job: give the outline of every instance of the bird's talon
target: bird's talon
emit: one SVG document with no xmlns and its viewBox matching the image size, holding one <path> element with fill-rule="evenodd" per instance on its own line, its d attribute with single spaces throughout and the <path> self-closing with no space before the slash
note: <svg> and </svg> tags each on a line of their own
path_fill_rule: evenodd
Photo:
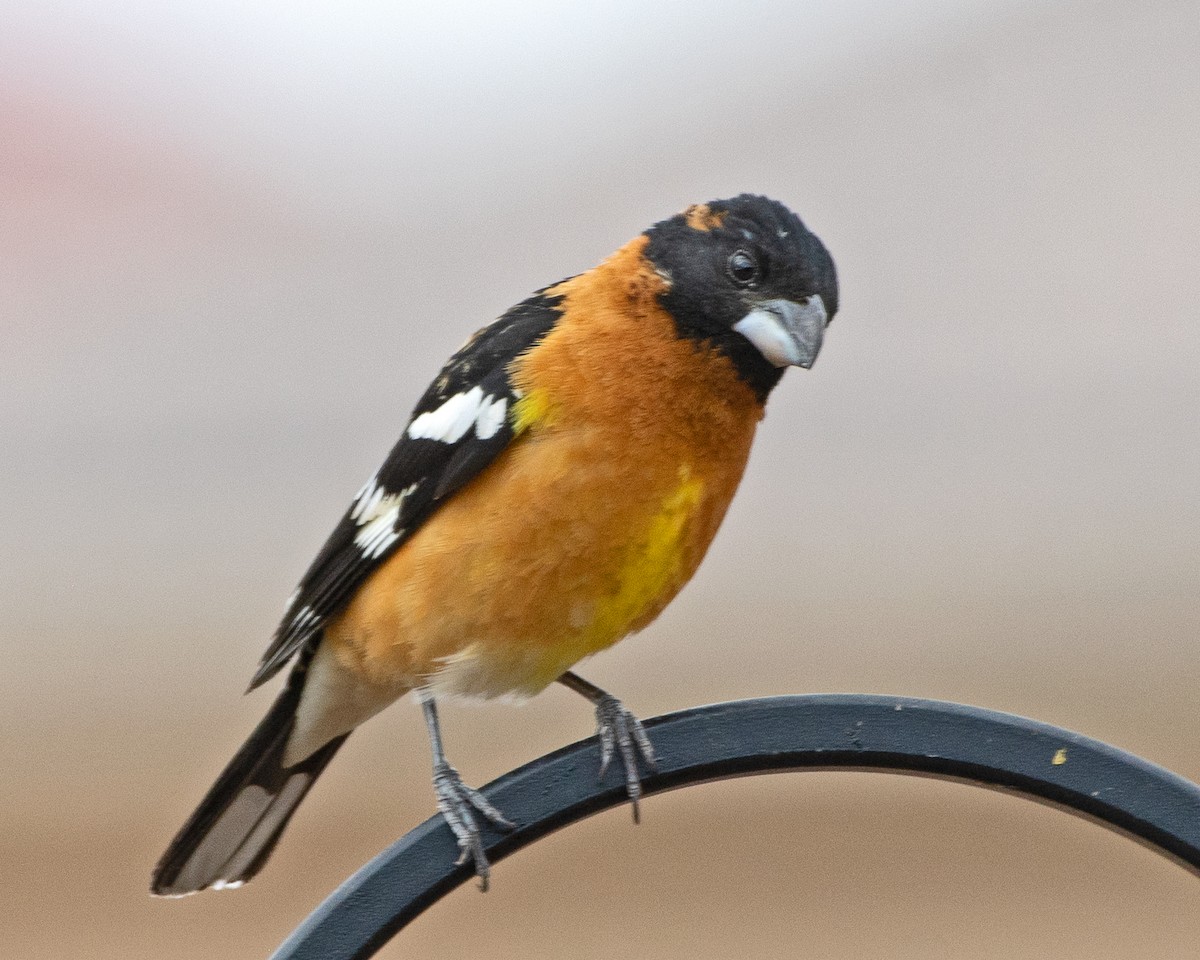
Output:
<svg viewBox="0 0 1200 960">
<path fill-rule="evenodd" d="M 515 829 L 516 825 L 503 816 L 481 793 L 465 784 L 456 770 L 445 763 L 436 763 L 434 769 L 433 783 L 437 800 L 437 805 L 456 839 L 460 851 L 454 865 L 461 866 L 469 861 L 473 863 L 481 891 L 486 891 L 489 885 L 490 865 L 485 853 L 481 832 L 474 812 L 481 814 L 489 821 L 506 830 Z"/>
<path fill-rule="evenodd" d="M 600 740 L 601 754 L 601 759 L 598 780 L 603 780 L 613 756 L 614 752 L 614 736 L 610 726 L 601 726 L 596 733 Z"/>
<path fill-rule="evenodd" d="M 625 773 L 627 795 L 631 803 L 634 822 L 640 823 L 640 800 L 642 793 L 638 768 L 639 760 L 651 771 L 657 770 L 657 761 L 650 741 L 640 721 L 616 698 L 606 694 L 596 702 L 597 736 L 600 742 L 601 757 L 599 779 L 603 779 L 614 756 L 619 753 Z"/>
</svg>

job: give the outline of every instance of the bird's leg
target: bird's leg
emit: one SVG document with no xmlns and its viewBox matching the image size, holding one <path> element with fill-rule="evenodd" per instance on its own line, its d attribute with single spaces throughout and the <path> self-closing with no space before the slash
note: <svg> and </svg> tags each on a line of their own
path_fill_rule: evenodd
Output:
<svg viewBox="0 0 1200 960">
<path fill-rule="evenodd" d="M 557 681 L 594 703 L 597 726 L 596 734 L 600 741 L 601 751 L 601 764 L 599 775 L 602 779 L 615 752 L 619 753 L 625 771 L 626 791 L 631 803 L 634 823 L 640 822 L 639 800 L 642 792 L 638 769 L 639 758 L 651 772 L 656 769 L 657 763 L 653 747 L 640 721 L 617 698 L 572 672 L 567 671 Z"/>
<path fill-rule="evenodd" d="M 443 749 L 435 699 L 427 694 L 418 694 L 429 736 L 433 762 L 433 784 L 439 809 L 456 837 L 460 853 L 456 863 L 461 864 L 470 858 L 480 881 L 480 890 L 487 891 L 489 883 L 490 867 L 484 851 L 479 827 L 476 821 L 476 811 L 501 828 L 510 830 L 516 827 L 478 791 L 465 784 L 456 770 L 448 763 Z"/>
</svg>

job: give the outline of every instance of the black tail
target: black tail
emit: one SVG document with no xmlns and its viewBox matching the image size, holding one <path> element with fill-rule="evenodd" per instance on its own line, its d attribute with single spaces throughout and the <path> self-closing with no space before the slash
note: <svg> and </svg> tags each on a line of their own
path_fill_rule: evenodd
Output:
<svg viewBox="0 0 1200 960">
<path fill-rule="evenodd" d="M 284 768 L 282 761 L 312 655 L 311 651 L 299 661 L 280 696 L 163 854 L 152 875 L 151 893 L 163 896 L 180 896 L 209 888 L 237 886 L 253 877 L 266 862 L 295 810 L 348 734 L 337 737 L 298 764 Z"/>
</svg>

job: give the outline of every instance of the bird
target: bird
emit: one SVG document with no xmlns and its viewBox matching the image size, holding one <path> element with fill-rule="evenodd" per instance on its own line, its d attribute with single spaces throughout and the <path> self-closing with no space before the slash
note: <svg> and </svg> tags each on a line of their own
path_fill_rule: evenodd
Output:
<svg viewBox="0 0 1200 960">
<path fill-rule="evenodd" d="M 601 777 L 614 757 L 619 759 L 636 822 L 643 769 L 653 771 L 657 759 L 644 727 L 622 701 L 573 672 L 576 664 L 649 625 L 692 577 L 712 541 L 740 482 L 767 398 L 788 366 L 812 367 L 838 305 L 837 271 L 826 247 L 787 206 L 763 196 L 743 194 L 692 206 L 651 226 L 590 270 L 543 288 L 474 334 L 454 353 L 417 403 L 391 453 L 360 490 L 303 577 L 249 685 L 252 691 L 292 664 L 278 698 L 160 858 L 152 874 L 151 893 L 165 897 L 239 886 L 261 870 L 300 802 L 353 730 L 408 692 L 420 703 L 430 743 L 436 804 L 456 838 L 460 864 L 469 862 L 485 891 L 491 874 L 480 825 L 515 826 L 451 766 L 442 740 L 437 705 L 448 697 L 525 699 L 557 682 L 591 701 L 601 748 Z"/>
</svg>

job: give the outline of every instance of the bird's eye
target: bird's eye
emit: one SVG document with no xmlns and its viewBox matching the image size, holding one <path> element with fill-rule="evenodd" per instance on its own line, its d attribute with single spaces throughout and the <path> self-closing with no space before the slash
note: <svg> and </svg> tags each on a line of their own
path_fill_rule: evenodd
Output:
<svg viewBox="0 0 1200 960">
<path fill-rule="evenodd" d="M 754 257 L 749 253 L 743 250 L 738 250 L 730 256 L 727 265 L 728 274 L 738 285 L 749 286 L 759 277 L 759 267 Z"/>
</svg>

